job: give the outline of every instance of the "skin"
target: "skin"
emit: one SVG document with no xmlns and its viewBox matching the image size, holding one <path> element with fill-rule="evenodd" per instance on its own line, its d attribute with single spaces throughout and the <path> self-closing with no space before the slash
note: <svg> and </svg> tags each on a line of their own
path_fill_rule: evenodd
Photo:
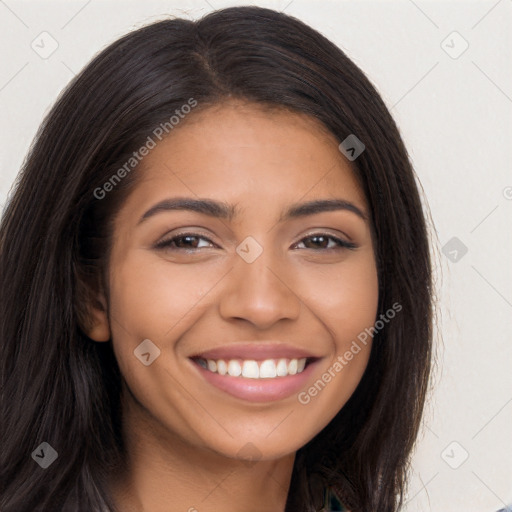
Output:
<svg viewBox="0 0 512 512">
<path fill-rule="evenodd" d="M 116 217 L 109 271 L 110 302 L 108 316 L 102 309 L 93 309 L 93 326 L 88 335 L 98 343 L 111 339 L 124 380 L 123 410 L 128 466 L 112 480 L 112 491 L 122 511 L 257 512 L 284 511 L 296 451 L 323 429 L 350 398 L 365 371 L 371 348 L 371 339 L 306 406 L 298 402 L 296 394 L 275 402 L 255 403 L 235 398 L 212 386 L 192 370 L 189 355 L 238 341 L 285 341 L 322 357 L 305 391 L 345 353 L 361 331 L 375 323 L 378 300 L 378 281 L 370 223 L 348 210 L 334 210 L 278 223 L 281 212 L 293 203 L 342 197 L 369 215 L 367 202 L 347 159 L 338 150 L 339 141 L 311 117 L 282 110 L 266 110 L 253 104 L 231 101 L 191 114 L 144 158 L 137 170 L 139 182 Z M 144 213 L 161 200 L 177 196 L 208 198 L 239 205 L 240 213 L 231 221 L 189 211 L 164 211 L 139 222 Z M 235 252 L 238 245 L 250 235 L 263 247 L 263 254 L 249 264 Z M 146 338 L 160 348 L 160 356 L 147 367 L 134 356 L 133 350 Z M 202 238 L 179 242 L 173 248 L 155 249 L 154 244 L 187 231 L 198 232 Z M 338 248 L 331 238 L 311 241 L 312 234 L 337 237 L 357 244 L 357 249 Z M 250 442 L 257 451 L 253 463 L 243 460 Z M 98 299 L 107 307 L 105 296 Z"/>
</svg>

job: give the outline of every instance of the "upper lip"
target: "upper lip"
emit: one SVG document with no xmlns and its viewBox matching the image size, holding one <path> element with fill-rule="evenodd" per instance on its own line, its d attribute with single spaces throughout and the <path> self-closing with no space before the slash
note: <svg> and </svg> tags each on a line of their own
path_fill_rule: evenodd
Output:
<svg viewBox="0 0 512 512">
<path fill-rule="evenodd" d="M 197 358 L 217 360 L 222 359 L 242 359 L 246 360 L 257 359 L 277 359 L 282 358 L 293 359 L 308 358 L 315 359 L 319 357 L 312 354 L 306 350 L 284 343 L 267 343 L 250 342 L 246 343 L 238 343 L 215 348 L 199 353 L 195 354 L 190 358 Z"/>
</svg>

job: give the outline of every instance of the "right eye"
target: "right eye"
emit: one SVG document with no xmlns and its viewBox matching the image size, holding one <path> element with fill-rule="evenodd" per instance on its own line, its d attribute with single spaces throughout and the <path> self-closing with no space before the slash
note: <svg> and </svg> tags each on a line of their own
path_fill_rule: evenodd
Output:
<svg viewBox="0 0 512 512">
<path fill-rule="evenodd" d="M 199 240 L 205 240 L 212 245 L 216 245 L 211 240 L 197 233 L 187 232 L 185 233 L 181 233 L 170 238 L 157 243 L 155 248 L 164 250 L 193 252 L 204 247 L 198 247 Z"/>
</svg>

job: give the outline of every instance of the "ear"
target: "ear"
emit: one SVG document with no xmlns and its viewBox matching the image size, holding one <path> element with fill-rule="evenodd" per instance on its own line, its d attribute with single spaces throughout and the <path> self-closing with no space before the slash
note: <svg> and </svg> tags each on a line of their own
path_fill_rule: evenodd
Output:
<svg viewBox="0 0 512 512">
<path fill-rule="evenodd" d="M 77 273 L 76 288 L 74 298 L 74 307 L 79 327 L 85 335 L 94 341 L 101 342 L 105 342 L 110 340 L 111 336 L 108 311 L 108 304 L 105 296 L 104 289 L 96 275 L 88 274 L 78 269 Z"/>
<path fill-rule="evenodd" d="M 88 327 L 84 330 L 88 337 L 97 342 L 105 342 L 110 340 L 111 336 L 110 326 L 108 318 L 106 301 L 103 295 L 99 295 L 89 307 L 89 312 Z"/>
</svg>

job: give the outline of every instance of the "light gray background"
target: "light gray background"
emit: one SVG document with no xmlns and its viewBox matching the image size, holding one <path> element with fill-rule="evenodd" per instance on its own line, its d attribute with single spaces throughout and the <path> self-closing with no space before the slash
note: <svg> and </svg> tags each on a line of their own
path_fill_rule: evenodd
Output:
<svg viewBox="0 0 512 512">
<path fill-rule="evenodd" d="M 0 0 L 1 65 L 0 70 L 0 127 L 0 206 L 4 203 L 38 126 L 63 87 L 97 52 L 128 31 L 170 15 L 196 19 L 207 12 L 230 5 L 258 5 L 272 7 L 302 19 L 339 45 L 366 73 L 379 90 L 400 126 L 431 210 L 438 241 L 439 264 L 437 268 L 440 318 L 437 325 L 439 367 L 412 465 L 412 476 L 405 511 L 494 511 L 512 502 L 512 226 L 512 65 L 512 0 L 466 2 L 400 1 L 311 1 L 227 2 L 219 0 L 199 1 L 28 1 Z M 55 52 L 44 59 L 37 53 L 50 50 L 53 38 L 59 44 Z M 463 255 L 461 243 L 468 248 Z"/>
</svg>

